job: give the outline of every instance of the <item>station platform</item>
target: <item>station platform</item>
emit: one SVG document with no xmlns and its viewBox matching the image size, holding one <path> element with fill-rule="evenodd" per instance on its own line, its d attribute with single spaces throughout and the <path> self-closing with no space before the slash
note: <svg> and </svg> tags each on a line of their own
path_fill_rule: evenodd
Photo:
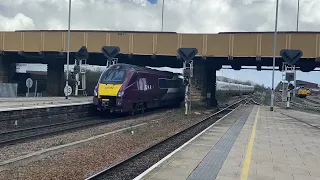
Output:
<svg viewBox="0 0 320 180">
<path fill-rule="evenodd" d="M 172 153 L 167 156 L 135 179 L 162 180 L 178 180 L 182 179 L 195 180 L 270 180 L 320 180 L 320 130 L 315 126 L 310 125 L 317 117 L 320 122 L 320 116 L 306 113 L 298 116 L 300 112 L 276 108 L 271 112 L 268 107 L 253 105 L 249 105 L 240 107 L 224 118 L 202 132 Z M 294 113 L 295 118 L 284 115 L 284 113 Z"/>
<path fill-rule="evenodd" d="M 70 97 L 66 100 L 65 97 L 25 97 L 5 98 L 0 98 L 0 112 L 8 111 L 21 110 L 34 109 L 48 107 L 53 107 L 77 105 L 88 104 L 92 104 L 92 99 L 91 95 L 86 97 Z"/>
</svg>

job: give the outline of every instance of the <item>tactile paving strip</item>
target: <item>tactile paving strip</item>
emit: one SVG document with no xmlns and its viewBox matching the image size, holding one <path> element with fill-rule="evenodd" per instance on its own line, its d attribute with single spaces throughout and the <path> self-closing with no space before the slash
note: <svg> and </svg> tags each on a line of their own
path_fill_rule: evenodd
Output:
<svg viewBox="0 0 320 180">
<path fill-rule="evenodd" d="M 220 170 L 232 147 L 241 131 L 251 112 L 252 112 L 253 106 L 249 106 L 233 125 L 231 127 L 226 133 L 217 143 L 208 153 L 206 156 L 188 178 L 188 180 L 204 180 L 206 179 L 215 180 Z"/>
</svg>

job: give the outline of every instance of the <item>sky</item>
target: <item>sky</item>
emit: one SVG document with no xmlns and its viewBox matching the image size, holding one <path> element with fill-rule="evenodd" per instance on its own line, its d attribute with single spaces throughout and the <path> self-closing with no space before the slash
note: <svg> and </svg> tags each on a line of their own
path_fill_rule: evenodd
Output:
<svg viewBox="0 0 320 180">
<path fill-rule="evenodd" d="M 181 33 L 216 33 L 226 31 L 274 31 L 275 8 L 276 0 L 165 0 L 164 13 L 164 31 L 173 31 Z M 161 20 L 162 0 L 119 0 L 72 0 L 71 23 L 71 29 L 94 30 L 122 30 L 157 31 L 161 31 Z M 0 31 L 40 29 L 67 29 L 68 19 L 68 0 L 0 0 Z M 320 0 L 300 0 L 300 13 L 299 30 L 304 31 L 320 31 Z M 280 0 L 278 30 L 283 31 L 296 31 L 296 23 L 297 0 Z M 236 79 L 253 81 L 270 87 L 272 83 L 272 71 L 267 71 L 243 70 L 239 71 L 227 70 L 221 70 L 216 74 Z M 319 72 L 311 72 L 309 73 L 297 72 L 297 79 L 305 80 L 315 82 L 320 84 Z M 275 72 L 275 82 L 281 81 L 281 72 Z"/>
</svg>

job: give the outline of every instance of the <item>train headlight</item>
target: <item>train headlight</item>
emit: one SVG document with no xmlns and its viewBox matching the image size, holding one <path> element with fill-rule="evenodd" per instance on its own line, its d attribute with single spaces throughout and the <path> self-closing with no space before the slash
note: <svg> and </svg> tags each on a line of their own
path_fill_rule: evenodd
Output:
<svg viewBox="0 0 320 180">
<path fill-rule="evenodd" d="M 94 95 L 95 97 L 98 96 L 98 89 L 99 85 L 97 85 L 94 90 Z"/>
<path fill-rule="evenodd" d="M 120 97 L 122 97 L 124 95 L 124 91 L 119 91 L 117 96 Z"/>
</svg>

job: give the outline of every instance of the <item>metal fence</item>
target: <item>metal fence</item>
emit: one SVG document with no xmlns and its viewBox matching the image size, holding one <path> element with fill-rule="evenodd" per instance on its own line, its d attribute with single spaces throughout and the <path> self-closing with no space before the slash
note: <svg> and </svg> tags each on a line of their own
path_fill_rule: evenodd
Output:
<svg viewBox="0 0 320 180">
<path fill-rule="evenodd" d="M 14 83 L 0 83 L 0 97 L 17 97 L 18 84 Z"/>
</svg>

